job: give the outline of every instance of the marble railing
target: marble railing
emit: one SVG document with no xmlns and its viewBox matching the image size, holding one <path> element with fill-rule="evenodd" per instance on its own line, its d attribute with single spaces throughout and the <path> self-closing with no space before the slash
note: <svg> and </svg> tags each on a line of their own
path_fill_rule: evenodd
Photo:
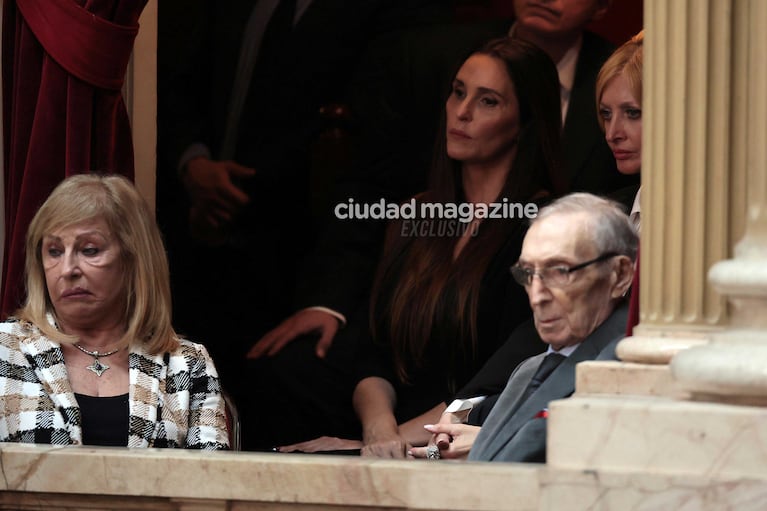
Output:
<svg viewBox="0 0 767 511">
<path fill-rule="evenodd" d="M 695 509 L 767 509 L 767 481 L 750 478 L 722 480 L 713 476 L 556 469 L 542 465 L 376 460 L 354 457 L 235 453 L 205 453 L 177 450 L 131 450 L 104 448 L 62 447 L 0 444 L 0 509 L 60 511 L 83 510 L 176 510 L 189 511 L 302 510 L 342 511 L 351 510 L 564 510 L 618 510 L 633 509 L 662 510 Z"/>
<path fill-rule="evenodd" d="M 358 457 L 309 455 L 201 452 L 168 449 L 130 450 L 109 448 L 32 446 L 19 444 L 0 444 L 2 471 L 0 509 L 94 509 L 223 510 L 266 509 L 270 510 L 411 509 L 469 510 L 538 509 L 538 466 L 471 465 L 444 462 L 371 460 Z"/>
</svg>

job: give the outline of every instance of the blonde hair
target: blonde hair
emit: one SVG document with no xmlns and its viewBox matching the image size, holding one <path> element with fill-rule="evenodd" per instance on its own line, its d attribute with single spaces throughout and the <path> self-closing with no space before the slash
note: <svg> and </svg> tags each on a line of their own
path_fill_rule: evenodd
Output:
<svg viewBox="0 0 767 511">
<path fill-rule="evenodd" d="M 59 331 L 47 321 L 47 313 L 57 317 L 48 292 L 42 260 L 42 239 L 53 231 L 93 219 L 103 219 L 119 244 L 125 277 L 125 323 L 127 327 L 120 344 L 125 346 L 138 342 L 146 344 L 146 350 L 154 355 L 175 349 L 178 345 L 178 339 L 171 325 L 171 295 L 167 257 L 158 227 L 145 202 L 130 182 L 122 176 L 110 175 L 81 174 L 67 178 L 57 186 L 35 215 L 28 229 L 26 241 L 25 281 L 27 296 L 24 306 L 17 313 L 19 318 L 35 324 L 47 337 L 60 342 L 78 342 L 77 338 Z"/>
<path fill-rule="evenodd" d="M 605 61 L 597 77 L 596 84 L 596 98 L 597 118 L 601 128 L 604 132 L 604 121 L 599 113 L 600 104 L 604 91 L 611 80 L 622 74 L 626 77 L 633 95 L 641 104 L 642 96 L 643 37 L 644 31 L 642 30 L 621 46 Z"/>
</svg>

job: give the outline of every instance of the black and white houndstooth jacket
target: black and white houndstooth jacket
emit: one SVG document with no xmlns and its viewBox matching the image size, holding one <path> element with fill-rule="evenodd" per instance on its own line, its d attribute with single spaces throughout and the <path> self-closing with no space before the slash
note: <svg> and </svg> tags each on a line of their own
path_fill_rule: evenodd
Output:
<svg viewBox="0 0 767 511">
<path fill-rule="evenodd" d="M 202 345 L 183 340 L 174 352 L 154 356 L 146 353 L 141 345 L 132 346 L 129 356 L 129 425 L 128 447 L 171 447 L 214 450 L 228 448 L 224 404 L 216 371 L 210 356 Z M 0 442 L 15 442 L 64 445 L 82 443 L 81 413 L 68 379 L 62 351 L 57 343 L 43 336 L 39 330 L 28 322 L 10 321 L 0 324 Z"/>
</svg>

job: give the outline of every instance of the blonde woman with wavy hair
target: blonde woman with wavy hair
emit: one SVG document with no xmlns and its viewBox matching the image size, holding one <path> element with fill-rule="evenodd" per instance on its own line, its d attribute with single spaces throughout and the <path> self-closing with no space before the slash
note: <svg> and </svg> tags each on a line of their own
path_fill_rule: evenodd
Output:
<svg viewBox="0 0 767 511">
<path fill-rule="evenodd" d="M 642 158 L 642 87 L 643 45 L 644 33 L 641 31 L 620 47 L 609 57 L 598 74 L 596 85 L 596 104 L 599 122 L 605 134 L 606 140 L 616 160 L 618 171 L 624 174 L 640 174 Z M 626 335 L 632 335 L 634 326 L 639 322 L 639 268 L 637 264 L 630 300 L 630 311 Z M 640 198 L 641 188 L 636 193 L 630 213 L 630 218 L 637 231 L 641 226 Z"/>
<path fill-rule="evenodd" d="M 123 177 L 85 174 L 68 178 L 55 189 L 33 218 L 26 238 L 26 302 L 13 318 L 0 325 L 0 414 L 0 441 L 52 444 L 77 444 L 140 447 L 178 447 L 204 449 L 228 448 L 223 402 L 216 370 L 204 346 L 178 338 L 171 325 L 171 302 L 168 264 L 160 233 L 146 204 L 131 183 Z"/>
<path fill-rule="evenodd" d="M 609 57 L 599 72 L 596 83 L 596 104 L 599 123 L 616 160 L 618 170 L 624 174 L 638 174 L 641 170 L 641 143 L 643 40 L 643 30 L 620 47 Z"/>
</svg>

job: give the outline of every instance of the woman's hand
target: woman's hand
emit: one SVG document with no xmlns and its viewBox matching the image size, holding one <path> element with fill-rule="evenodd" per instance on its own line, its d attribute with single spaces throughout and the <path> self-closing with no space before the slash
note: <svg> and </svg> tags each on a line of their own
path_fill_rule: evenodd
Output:
<svg viewBox="0 0 767 511">
<path fill-rule="evenodd" d="M 433 425 L 426 425 L 423 427 L 434 435 L 430 444 L 439 446 L 440 457 L 444 459 L 466 459 L 481 428 L 478 426 L 474 426 L 463 424 L 445 424 L 441 423 Z M 416 458 L 427 458 L 427 447 L 418 447 L 410 449 L 409 454 Z M 443 435 L 447 435 L 450 438 L 448 443 L 441 442 L 437 443 L 437 438 Z"/>
<path fill-rule="evenodd" d="M 398 427 L 394 412 L 396 401 L 396 393 L 391 383 L 381 377 L 367 377 L 359 382 L 354 391 L 352 400 L 354 408 L 362 424 L 363 438 L 362 456 L 389 458 L 405 458 L 408 446 Z"/>
</svg>

